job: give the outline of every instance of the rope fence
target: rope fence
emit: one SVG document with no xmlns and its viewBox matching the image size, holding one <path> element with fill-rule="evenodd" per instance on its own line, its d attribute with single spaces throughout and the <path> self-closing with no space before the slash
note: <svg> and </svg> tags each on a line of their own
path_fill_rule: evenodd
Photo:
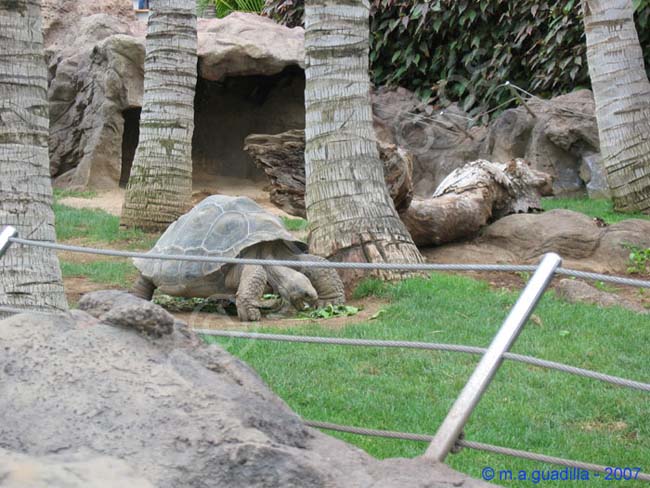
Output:
<svg viewBox="0 0 650 488">
<path fill-rule="evenodd" d="M 456 454 L 462 448 L 477 450 L 544 463 L 558 465 L 602 473 L 610 473 L 613 467 L 571 460 L 558 457 L 548 456 L 531 452 L 460 439 L 456 443 L 454 451 Z M 423 442 L 433 442 L 434 436 L 423 434 L 418 434 L 372 429 L 341 425 L 327 422 L 304 420 L 305 425 L 316 428 L 357 435 Z M 634 480 L 650 481 L 650 474 L 639 472 L 634 475 Z"/>
<path fill-rule="evenodd" d="M 650 289 L 649 281 L 561 268 L 561 257 L 549 253 L 538 266 L 528 265 L 443 264 L 355 263 L 319 261 L 251 259 L 176 255 L 122 251 L 67 245 L 15 237 L 15 231 L 5 228 L 0 235 L 0 258 L 10 244 L 41 247 L 55 250 L 115 257 L 228 264 L 245 264 L 307 268 L 352 269 L 400 271 L 450 271 L 535 272 L 497 334 L 489 348 L 449 344 L 403 341 L 355 339 L 325 337 L 299 336 L 205 329 L 191 329 L 199 335 L 243 339 L 351 346 L 399 348 L 445 351 L 481 355 L 482 359 L 435 436 L 387 431 L 345 426 L 325 422 L 306 420 L 305 424 L 312 427 L 355 434 L 417 441 L 430 443 L 425 457 L 434 461 L 443 462 L 448 453 L 455 453 L 461 448 L 480 450 L 545 463 L 553 464 L 600 473 L 611 473 L 611 467 L 571 460 L 466 440 L 463 437 L 463 427 L 503 360 L 506 359 L 602 381 L 618 386 L 650 392 L 650 384 L 631 380 L 541 359 L 509 352 L 510 347 L 522 329 L 555 274 Z M 26 310 L 19 308 L 2 306 L 0 313 L 49 313 L 41 310 Z M 650 476 L 636 468 L 635 480 L 650 481 Z"/>
<path fill-rule="evenodd" d="M 538 267 L 534 265 L 475 264 L 395 263 L 365 263 L 289 260 L 276 260 L 203 256 L 176 255 L 115 250 L 78 246 L 66 245 L 52 242 L 40 241 L 12 237 L 8 239 L 10 243 L 51 249 L 61 251 L 99 255 L 113 257 L 210 263 L 299 267 L 306 268 L 350 269 L 369 270 L 400 271 L 464 271 L 487 272 L 534 272 Z M 643 288 L 650 288 L 650 281 L 569 269 L 558 267 L 556 274 L 597 281 Z"/>
<path fill-rule="evenodd" d="M 439 343 L 358 339 L 307 336 L 297 336 L 289 335 L 206 329 L 191 329 L 196 333 L 207 336 L 298 343 L 369 347 L 400 348 L 464 353 L 478 355 L 483 355 L 488 349 L 479 347 Z M 619 386 L 650 392 L 650 384 L 626 379 L 563 364 L 514 353 L 507 352 L 502 355 L 506 359 L 534 366 L 563 372 L 587 378 L 598 380 Z"/>
</svg>

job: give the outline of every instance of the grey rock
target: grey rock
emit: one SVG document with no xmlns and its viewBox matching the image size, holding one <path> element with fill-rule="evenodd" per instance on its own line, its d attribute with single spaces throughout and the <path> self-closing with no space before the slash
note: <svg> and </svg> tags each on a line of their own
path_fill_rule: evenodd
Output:
<svg viewBox="0 0 650 488">
<path fill-rule="evenodd" d="M 571 194 L 585 191 L 587 183 L 591 183 L 590 193 L 601 193 L 607 190 L 606 182 L 602 176 L 602 164 L 598 157 L 593 156 L 599 152 L 599 143 L 593 96 L 590 90 L 579 90 L 550 100 L 534 99 L 527 102 L 535 117 L 523 107 L 507 110 L 490 124 L 489 132 L 481 148 L 481 156 L 496 161 L 505 161 L 515 158 L 523 158 L 530 162 L 533 168 L 552 175 L 554 179 L 554 189 L 556 194 Z M 583 165 L 584 160 L 588 161 L 590 173 L 585 175 Z M 592 178 L 593 171 L 598 171 L 598 175 Z"/>
<path fill-rule="evenodd" d="M 515 159 L 524 159 L 530 163 L 532 168 L 554 176 L 554 193 L 567 194 L 586 191 L 586 184 L 590 183 L 589 192 L 600 196 L 607 188 L 601 163 L 598 157 L 599 147 L 594 101 L 590 91 L 582 90 L 548 100 L 535 99 L 527 103 L 536 116 L 531 115 L 524 107 L 507 110 L 485 127 L 470 119 L 469 115 L 454 104 L 442 111 L 423 104 L 414 94 L 403 88 L 396 89 L 381 87 L 373 94 L 373 109 L 380 126 L 377 130 L 385 140 L 387 132 L 401 146 L 413 153 L 415 157 L 414 170 L 415 192 L 417 196 L 428 197 L 448 174 L 469 162 L 479 159 L 505 163 Z M 589 164 L 590 174 L 581 176 L 581 168 L 585 161 Z M 592 178 L 592 171 L 599 173 Z"/>
<path fill-rule="evenodd" d="M 30 456 L 13 452 L 0 448 L 0 488 L 114 488 L 120 486 L 131 488 L 154 488 L 154 485 L 137 474 L 134 469 L 123 460 L 95 454 L 89 451 L 74 453 L 58 454 L 47 456 Z"/>
<path fill-rule="evenodd" d="M 198 40 L 199 74 L 204 79 L 218 81 L 230 76 L 271 75 L 279 73 L 288 66 L 299 66 L 304 68 L 305 53 L 304 48 L 304 31 L 301 27 L 287 28 L 267 18 L 254 14 L 234 12 L 223 19 L 198 19 Z"/>
<path fill-rule="evenodd" d="M 425 255 L 429 261 L 445 263 L 472 262 L 509 264 L 536 264 L 546 252 L 555 252 L 561 256 L 565 267 L 604 273 L 626 274 L 631 245 L 643 249 L 650 247 L 650 220 L 630 219 L 611 225 L 605 226 L 598 220 L 577 212 L 566 210 L 553 210 L 539 214 L 520 214 L 507 216 L 486 227 L 478 238 L 468 243 L 451 244 L 428 250 Z"/>
<path fill-rule="evenodd" d="M 556 289 L 559 296 L 572 303 L 588 303 L 597 305 L 603 307 L 612 307 L 617 306 L 631 310 L 638 313 L 642 313 L 646 314 L 650 312 L 638 304 L 612 293 L 600 290 L 582 281 L 570 279 L 563 279 L 558 282 Z"/>
<path fill-rule="evenodd" d="M 175 318 L 160 306 L 125 292 L 116 290 L 104 290 L 89 293 L 83 296 L 79 302 L 79 309 L 102 322 L 120 327 L 134 328 L 138 331 L 155 336 L 159 336 L 172 333 L 174 326 Z"/>
<path fill-rule="evenodd" d="M 493 486 L 453 471 L 444 465 L 432 464 L 422 459 L 403 459 L 375 460 L 360 450 L 305 426 L 299 417 L 271 392 L 251 369 L 219 347 L 201 345 L 198 340 L 176 332 L 156 340 L 123 329 L 101 324 L 90 326 L 77 324 L 68 317 L 18 315 L 0 322 L 0 369 L 5 373 L 0 388 L 0 437 L 4 449 L 31 456 L 45 457 L 91 451 L 95 455 L 125 460 L 136 470 L 134 475 L 159 488 L 198 487 L 314 487 L 474 487 Z"/>
<path fill-rule="evenodd" d="M 117 23 L 130 25 L 129 30 L 139 30 L 132 3 L 122 0 L 42 0 L 42 10 L 44 42 L 46 46 L 51 48 L 56 46 L 63 47 L 72 42 L 81 45 L 76 39 L 82 31 L 78 25 L 86 22 L 95 15 L 100 14 L 112 17 Z M 104 38 L 100 27 L 95 34 L 96 39 Z"/>
<path fill-rule="evenodd" d="M 122 169 L 122 135 L 125 123 L 123 112 L 130 107 L 141 106 L 143 89 L 144 40 L 118 33 L 94 44 L 86 45 L 84 49 L 60 60 L 53 69 L 56 73 L 49 89 L 48 96 L 50 103 L 50 145 L 51 174 L 56 177 L 55 186 L 80 189 L 89 186 L 96 188 L 107 188 L 116 187 L 120 181 Z"/>
<path fill-rule="evenodd" d="M 375 117 L 375 127 L 380 139 L 403 148 L 414 156 L 413 172 L 414 190 L 415 195 L 426 198 L 431 196 L 442 180 L 455 170 L 472 161 L 479 159 L 480 148 L 487 132 L 485 127 L 477 126 L 471 127 L 468 115 L 455 104 L 446 109 L 444 115 L 433 111 L 432 107 L 425 105 L 411 92 L 403 88 L 379 87 L 372 95 L 373 110 Z"/>
</svg>

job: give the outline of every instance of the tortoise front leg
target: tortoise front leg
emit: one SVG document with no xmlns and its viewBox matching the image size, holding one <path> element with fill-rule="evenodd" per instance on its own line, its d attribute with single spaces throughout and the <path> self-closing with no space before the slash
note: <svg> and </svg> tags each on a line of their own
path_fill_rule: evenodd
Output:
<svg viewBox="0 0 650 488">
<path fill-rule="evenodd" d="M 238 315 L 241 321 L 258 321 L 261 319 L 260 304 L 260 298 L 262 297 L 267 281 L 267 274 L 263 267 L 258 265 L 245 265 L 242 270 L 238 288 L 236 295 L 236 305 Z"/>
<path fill-rule="evenodd" d="M 156 287 L 153 282 L 139 274 L 131 292 L 134 295 L 138 297 L 146 300 L 151 302 Z"/>
<path fill-rule="evenodd" d="M 336 269 L 330 268 L 319 268 L 303 267 L 298 270 L 308 277 L 316 291 L 318 295 L 318 303 L 319 307 L 324 307 L 328 305 L 342 305 L 345 301 L 345 293 L 343 283 Z M 307 254 L 302 254 L 297 256 L 300 261 L 314 261 L 327 262 L 327 260 L 318 256 Z"/>
</svg>

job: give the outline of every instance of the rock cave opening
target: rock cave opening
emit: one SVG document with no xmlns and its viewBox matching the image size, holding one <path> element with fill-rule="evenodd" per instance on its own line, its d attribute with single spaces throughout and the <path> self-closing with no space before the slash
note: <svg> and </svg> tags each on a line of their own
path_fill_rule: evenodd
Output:
<svg viewBox="0 0 650 488">
<path fill-rule="evenodd" d="M 305 120 L 304 99 L 304 73 L 299 67 L 288 67 L 279 74 L 268 76 L 259 75 L 251 76 L 229 77 L 219 82 L 198 78 L 195 102 L 195 128 L 193 140 L 194 186 L 205 186 L 218 181 L 219 177 L 262 183 L 266 181 L 264 173 L 243 150 L 244 140 L 251 133 L 273 134 L 292 129 L 303 129 Z"/>
<path fill-rule="evenodd" d="M 124 126 L 122 140 L 122 157 L 121 172 L 119 186 L 125 188 L 127 184 L 139 139 L 139 126 L 141 111 L 140 107 L 125 109 L 122 113 L 124 120 Z"/>
<path fill-rule="evenodd" d="M 304 103 L 305 80 L 303 71 L 298 67 L 288 67 L 278 74 L 267 76 L 261 75 L 230 77 L 220 81 L 213 81 L 198 77 L 195 100 L 195 125 L 192 154 L 195 190 L 213 190 L 225 182 L 263 184 L 267 181 L 264 173 L 243 150 L 244 140 L 250 133 L 273 134 L 293 129 L 304 129 L 305 118 Z M 140 107 L 124 110 L 124 131 L 122 139 L 122 164 L 120 186 L 126 186 L 138 143 L 139 131 Z"/>
</svg>

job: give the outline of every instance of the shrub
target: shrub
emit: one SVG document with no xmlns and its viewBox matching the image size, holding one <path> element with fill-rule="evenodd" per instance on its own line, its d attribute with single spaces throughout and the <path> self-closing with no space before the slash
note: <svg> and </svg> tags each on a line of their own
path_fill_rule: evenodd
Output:
<svg viewBox="0 0 650 488">
<path fill-rule="evenodd" d="M 461 101 L 465 109 L 474 113 L 498 106 L 512 98 L 503 82 L 509 81 L 539 95 L 550 96 L 590 85 L 589 80 L 580 0 L 561 0 L 556 2 L 532 0 L 432 0 L 425 2 L 418 0 L 371 0 L 371 51 L 370 55 L 373 83 L 380 85 L 399 85 L 415 91 L 421 98 L 444 105 L 452 101 Z M 267 0 L 265 14 L 288 26 L 301 25 L 303 18 L 304 0 Z M 650 0 L 635 0 L 642 46 L 650 39 L 648 20 L 650 13 Z"/>
<path fill-rule="evenodd" d="M 208 6 L 215 6 L 216 14 L 217 18 L 221 18 L 225 17 L 231 13 L 237 11 L 244 12 L 261 13 L 264 6 L 264 0 L 197 0 L 197 13 L 201 16 Z"/>
</svg>

